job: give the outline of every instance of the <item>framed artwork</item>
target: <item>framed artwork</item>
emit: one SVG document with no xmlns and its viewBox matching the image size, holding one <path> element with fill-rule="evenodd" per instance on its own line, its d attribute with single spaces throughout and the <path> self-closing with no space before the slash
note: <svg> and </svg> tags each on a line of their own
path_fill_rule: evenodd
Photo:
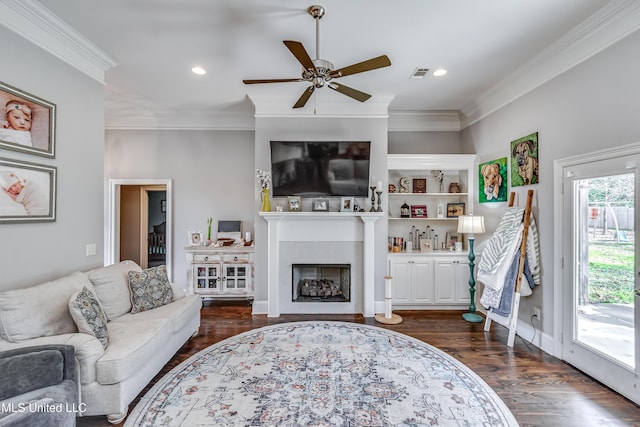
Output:
<svg viewBox="0 0 640 427">
<path fill-rule="evenodd" d="M 188 241 L 190 246 L 198 246 L 202 245 L 203 241 L 203 233 L 199 231 L 189 231 L 188 234 Z"/>
<path fill-rule="evenodd" d="M 0 148 L 23 152 L 53 158 L 55 157 L 55 127 L 56 105 L 4 83 L 0 82 Z"/>
<path fill-rule="evenodd" d="M 162 213 L 166 213 L 166 200 L 161 200 L 161 211 Z"/>
<path fill-rule="evenodd" d="M 340 211 L 343 212 L 353 212 L 354 210 L 354 199 L 353 195 L 348 197 L 341 197 Z"/>
<path fill-rule="evenodd" d="M 427 183 L 426 178 L 414 178 L 412 182 L 413 184 L 413 193 L 426 193 L 426 187 Z"/>
<path fill-rule="evenodd" d="M 511 187 L 535 184 L 539 183 L 538 152 L 538 134 L 537 132 L 510 142 L 511 150 Z"/>
<path fill-rule="evenodd" d="M 57 171 L 56 167 L 26 162 L 0 158 L 0 223 L 29 222 L 51 222 L 56 220 L 56 201 Z"/>
<path fill-rule="evenodd" d="M 299 196 L 289 196 L 288 199 L 289 211 L 296 212 L 302 211 L 301 210 L 301 200 Z"/>
<path fill-rule="evenodd" d="M 427 218 L 427 209 L 426 205 L 411 205 L 411 217 L 414 218 Z"/>
<path fill-rule="evenodd" d="M 420 247 L 420 251 L 427 252 L 432 251 L 433 249 L 433 243 L 432 239 L 428 239 L 420 238 L 419 241 Z"/>
<path fill-rule="evenodd" d="M 464 213 L 465 203 L 459 202 L 455 202 L 457 203 L 447 203 L 447 218 L 453 218 L 458 217 L 464 215 Z"/>
<path fill-rule="evenodd" d="M 325 198 L 318 198 L 313 200 L 312 205 L 312 210 L 315 211 L 323 211 L 325 212 L 329 211 L 329 199 Z"/>
<path fill-rule="evenodd" d="M 460 243 L 464 242 L 463 241 L 463 237 L 461 233 L 455 232 L 447 232 L 446 235 L 446 248 L 450 248 L 455 247 L 455 244 L 459 242 Z"/>
<path fill-rule="evenodd" d="M 503 202 L 507 201 L 507 157 L 498 159 L 479 164 L 479 203 L 496 202 Z"/>
</svg>

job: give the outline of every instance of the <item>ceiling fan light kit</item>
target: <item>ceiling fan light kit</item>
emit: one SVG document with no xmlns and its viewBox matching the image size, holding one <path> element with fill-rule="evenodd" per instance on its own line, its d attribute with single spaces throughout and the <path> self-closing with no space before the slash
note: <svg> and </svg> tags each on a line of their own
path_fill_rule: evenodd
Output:
<svg viewBox="0 0 640 427">
<path fill-rule="evenodd" d="M 313 5 L 306 9 L 316 22 L 316 58 L 312 60 L 301 42 L 289 40 L 282 41 L 302 66 L 303 70 L 300 78 L 242 80 L 246 84 L 278 83 L 289 82 L 308 82 L 312 84 L 302 94 L 292 108 L 300 108 L 304 107 L 316 88 L 321 88 L 325 86 L 342 94 L 361 102 L 368 100 L 371 95 L 330 80 L 392 65 L 386 54 L 345 67 L 335 70 L 333 62 L 319 58 L 319 20 L 324 16 L 325 8 L 319 5 Z"/>
</svg>

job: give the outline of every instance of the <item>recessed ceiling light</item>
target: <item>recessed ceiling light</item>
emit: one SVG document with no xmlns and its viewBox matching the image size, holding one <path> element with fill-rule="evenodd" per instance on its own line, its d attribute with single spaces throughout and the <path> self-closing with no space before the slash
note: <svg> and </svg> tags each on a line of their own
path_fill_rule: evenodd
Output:
<svg viewBox="0 0 640 427">
<path fill-rule="evenodd" d="M 434 69 L 433 75 L 437 77 L 442 76 L 446 74 L 447 74 L 447 70 L 442 68 L 440 68 L 435 70 Z"/>
<path fill-rule="evenodd" d="M 206 70 L 203 68 L 199 66 L 194 66 L 192 69 L 193 74 L 202 75 L 206 74 Z"/>
</svg>

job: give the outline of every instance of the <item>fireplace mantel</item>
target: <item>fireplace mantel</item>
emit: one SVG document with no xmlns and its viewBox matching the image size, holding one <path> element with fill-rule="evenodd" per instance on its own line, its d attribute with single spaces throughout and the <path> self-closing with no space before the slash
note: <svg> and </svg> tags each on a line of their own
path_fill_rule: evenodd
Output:
<svg viewBox="0 0 640 427">
<path fill-rule="evenodd" d="M 269 317 L 279 317 L 281 312 L 279 303 L 280 285 L 281 280 L 278 274 L 280 259 L 280 241 L 286 240 L 305 241 L 362 241 L 363 253 L 363 265 L 362 314 L 366 317 L 374 317 L 375 291 L 374 265 L 375 243 L 375 222 L 384 216 L 384 212 L 260 212 L 259 214 L 268 222 L 267 241 L 268 239 L 267 268 L 268 294 L 267 299 L 267 313 Z"/>
</svg>

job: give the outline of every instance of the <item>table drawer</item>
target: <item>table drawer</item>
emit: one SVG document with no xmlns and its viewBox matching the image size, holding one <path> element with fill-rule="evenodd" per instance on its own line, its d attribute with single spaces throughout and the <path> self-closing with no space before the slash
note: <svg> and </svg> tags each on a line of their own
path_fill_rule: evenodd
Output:
<svg viewBox="0 0 640 427">
<path fill-rule="evenodd" d="M 222 262 L 225 263 L 249 263 L 249 254 L 223 254 L 222 257 Z"/>
<path fill-rule="evenodd" d="M 215 263 L 219 263 L 220 261 L 220 256 L 217 254 L 195 254 L 194 257 L 193 262 L 198 263 L 208 263 L 206 262 Z"/>
</svg>

